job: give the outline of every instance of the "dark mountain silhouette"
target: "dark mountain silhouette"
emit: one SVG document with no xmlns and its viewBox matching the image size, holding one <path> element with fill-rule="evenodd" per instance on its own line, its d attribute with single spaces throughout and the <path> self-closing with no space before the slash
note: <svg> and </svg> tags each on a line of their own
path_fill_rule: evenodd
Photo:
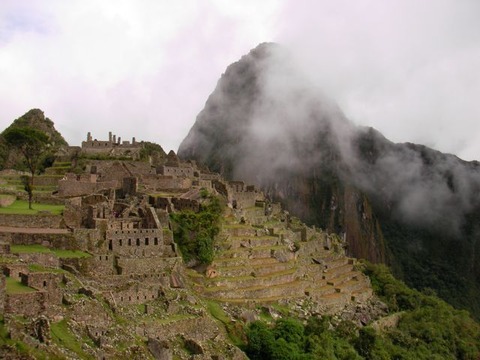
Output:
<svg viewBox="0 0 480 360">
<path fill-rule="evenodd" d="M 277 44 L 261 44 L 225 71 L 178 152 L 181 158 L 194 159 L 229 178 L 242 178 L 263 188 L 271 198 L 281 200 L 290 211 L 308 223 L 343 234 L 347 241 L 349 255 L 374 261 L 390 263 L 398 277 L 420 289 L 431 289 L 456 306 L 469 309 L 480 317 L 480 266 L 477 258 L 480 254 L 480 168 L 478 162 L 466 162 L 453 155 L 442 153 L 424 146 L 409 143 L 395 144 L 374 129 L 355 126 L 345 117 L 340 109 L 298 72 L 288 53 Z"/>
</svg>

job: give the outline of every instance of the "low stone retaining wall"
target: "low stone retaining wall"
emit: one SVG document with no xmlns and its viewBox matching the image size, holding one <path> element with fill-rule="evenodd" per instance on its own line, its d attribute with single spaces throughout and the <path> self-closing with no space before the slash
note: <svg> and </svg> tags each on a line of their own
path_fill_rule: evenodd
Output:
<svg viewBox="0 0 480 360">
<path fill-rule="evenodd" d="M 39 215 L 30 215 L 8 214 L 0 214 L 0 223 L 2 226 L 24 228 L 41 228 L 54 229 L 65 228 L 62 216 L 45 214 Z"/>
</svg>

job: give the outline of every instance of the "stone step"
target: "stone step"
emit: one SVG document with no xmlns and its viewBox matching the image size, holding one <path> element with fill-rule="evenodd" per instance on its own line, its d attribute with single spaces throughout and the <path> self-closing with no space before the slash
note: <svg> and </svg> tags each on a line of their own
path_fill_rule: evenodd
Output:
<svg viewBox="0 0 480 360">
<path fill-rule="evenodd" d="M 265 287 L 272 286 L 294 281 L 295 277 L 295 268 L 290 270 L 284 271 L 270 274 L 265 276 L 259 276 L 255 277 L 251 276 L 237 277 L 233 277 L 219 278 L 209 279 L 204 284 L 209 288 L 220 287 L 224 287 L 231 288 L 236 290 L 258 286 L 263 286 Z"/>
</svg>

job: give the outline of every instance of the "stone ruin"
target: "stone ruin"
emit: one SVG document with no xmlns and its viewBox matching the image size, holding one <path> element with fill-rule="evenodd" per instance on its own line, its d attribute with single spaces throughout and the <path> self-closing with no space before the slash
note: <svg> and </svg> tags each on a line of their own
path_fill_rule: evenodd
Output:
<svg viewBox="0 0 480 360">
<path fill-rule="evenodd" d="M 109 328 L 114 321 L 100 309 L 96 309 L 95 296 L 101 296 L 115 312 L 131 305 L 143 306 L 146 314 L 154 313 L 159 301 L 165 301 L 170 291 L 178 291 L 176 297 L 187 297 L 186 283 L 193 283 L 195 290 L 205 298 L 248 306 L 276 301 L 307 299 L 319 305 L 323 312 L 333 304 L 337 307 L 372 296 L 366 277 L 354 269 L 354 260 L 346 257 L 341 251 L 341 241 L 322 232 L 294 222 L 278 203 L 273 203 L 258 189 L 241 181 L 227 181 L 192 162 L 181 161 L 172 150 L 162 165 L 152 166 L 145 162 L 130 160 L 91 160 L 83 174 L 66 174 L 58 184 L 57 196 L 67 204 L 61 222 L 44 224 L 45 228 L 61 228 L 65 232 L 40 234 L 7 234 L 0 246 L 0 252 L 10 259 L 8 264 L 3 264 L 3 273 L 0 277 L 0 307 L 6 315 L 45 316 L 52 317 L 62 313 L 61 305 L 66 304 L 76 309 L 74 318 L 97 344 L 109 343 Z M 225 198 L 228 207 L 218 241 L 216 258 L 202 276 L 189 277 L 174 241 L 169 216 L 172 212 L 186 210 L 196 212 L 200 210 L 205 190 Z M 193 320 L 184 319 L 169 326 L 145 323 L 136 327 L 136 334 L 159 340 L 172 339 L 168 332 L 178 327 L 178 332 L 189 331 L 194 323 L 216 333 L 211 321 L 192 307 Z M 82 144 L 82 151 L 92 154 L 102 153 L 114 155 L 141 150 L 141 143 L 121 141 L 110 133 L 108 141 L 92 140 L 90 133 Z M 50 248 L 83 250 L 91 256 L 80 258 L 60 258 L 52 254 L 10 254 L 10 244 L 21 245 L 40 244 Z M 21 294 L 7 294 L 6 277 L 16 279 L 32 291 Z M 31 270 L 26 264 L 63 270 L 60 272 Z M 173 315 L 178 307 L 171 298 L 163 306 Z M 79 303 L 68 289 L 74 289 L 84 297 Z M 198 341 L 205 341 L 205 332 L 194 335 Z M 101 320 L 92 315 L 96 312 L 103 314 Z M 75 281 L 67 274 L 75 274 Z"/>
</svg>

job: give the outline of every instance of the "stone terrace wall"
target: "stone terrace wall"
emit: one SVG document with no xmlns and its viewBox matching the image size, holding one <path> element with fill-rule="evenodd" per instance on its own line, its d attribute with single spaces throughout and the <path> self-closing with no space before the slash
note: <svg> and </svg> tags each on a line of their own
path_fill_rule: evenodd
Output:
<svg viewBox="0 0 480 360">
<path fill-rule="evenodd" d="M 34 185 L 37 186 L 57 186 L 59 182 L 62 178 L 62 176 L 56 175 L 43 175 L 39 176 L 34 177 Z"/>
<path fill-rule="evenodd" d="M 83 181 L 67 179 L 68 180 L 60 180 L 58 183 L 58 196 L 65 197 L 77 197 L 92 194 L 98 192 L 102 190 L 113 189 L 117 189 L 121 187 L 119 181 L 115 180 L 95 182 Z"/>
<path fill-rule="evenodd" d="M 80 228 L 78 229 L 74 229 L 74 236 L 76 245 L 78 248 L 78 250 L 87 251 L 97 251 L 101 245 L 101 232 L 97 229 L 88 229 Z M 107 250 L 105 248 L 101 250 Z"/>
<path fill-rule="evenodd" d="M 192 185 L 192 180 L 188 178 L 177 178 L 173 176 L 155 175 L 142 175 L 141 178 L 141 183 L 147 187 L 158 191 L 162 190 L 166 190 L 189 189 Z"/>
<path fill-rule="evenodd" d="M 49 253 L 23 253 L 19 255 L 19 259 L 24 262 L 30 264 L 36 264 L 41 265 L 47 267 L 51 267 L 56 268 L 60 267 L 60 262 L 57 256 L 53 254 Z"/>
<path fill-rule="evenodd" d="M 32 317 L 37 316 L 45 312 L 46 308 L 46 293 L 42 291 L 38 291 L 34 292 L 17 294 L 9 294 L 6 296 L 5 307 L 5 314 L 14 314 L 23 315 L 28 317 Z"/>
<path fill-rule="evenodd" d="M 75 237 L 71 234 L 33 234 L 17 233 L 13 233 L 11 237 L 11 243 L 14 245 L 43 245 L 52 248 L 68 250 L 78 250 L 82 249 L 82 245 L 77 242 Z"/>
<path fill-rule="evenodd" d="M 54 229 L 65 228 L 62 216 L 45 214 L 39 215 L 29 215 L 7 214 L 0 214 L 0 224 L 3 226 L 25 228 L 43 228 Z"/>
<path fill-rule="evenodd" d="M 118 258 L 118 265 L 122 270 L 122 275 L 137 274 L 155 274 L 167 272 L 171 271 L 177 262 L 181 261 L 181 258 L 169 257 L 171 258 L 164 258 L 159 257 L 155 258 Z"/>
<path fill-rule="evenodd" d="M 94 276 L 115 275 L 117 272 L 115 266 L 115 257 L 111 254 L 101 254 L 86 258 L 67 258 L 61 259 L 61 267 L 66 269 L 70 271 L 77 272 L 83 275 L 88 276 Z"/>
</svg>

